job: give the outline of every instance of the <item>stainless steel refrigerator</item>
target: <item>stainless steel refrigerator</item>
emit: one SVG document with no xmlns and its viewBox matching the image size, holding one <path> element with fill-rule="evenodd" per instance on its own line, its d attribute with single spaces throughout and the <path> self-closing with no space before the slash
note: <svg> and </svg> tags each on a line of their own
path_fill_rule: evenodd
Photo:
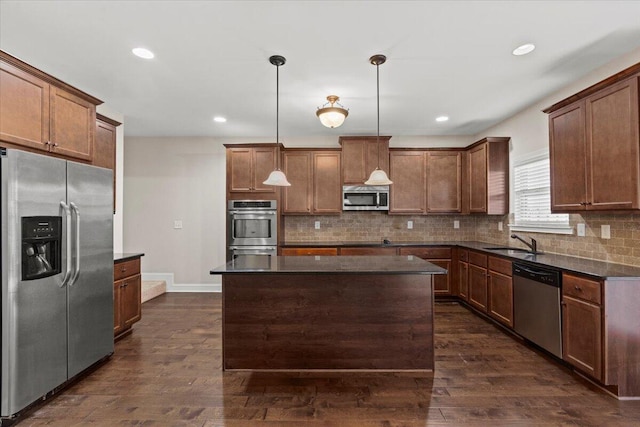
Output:
<svg viewBox="0 0 640 427">
<path fill-rule="evenodd" d="M 113 242 L 112 171 L 92 166 L 17 150 L 0 149 L 1 271 L 2 278 L 1 303 L 0 417 L 9 418 L 113 352 Z"/>
</svg>

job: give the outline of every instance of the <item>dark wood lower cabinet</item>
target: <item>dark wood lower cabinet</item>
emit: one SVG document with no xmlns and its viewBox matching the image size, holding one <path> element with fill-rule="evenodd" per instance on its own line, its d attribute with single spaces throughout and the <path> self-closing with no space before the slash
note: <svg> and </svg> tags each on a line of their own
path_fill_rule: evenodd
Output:
<svg viewBox="0 0 640 427">
<path fill-rule="evenodd" d="M 334 247 L 333 248 L 325 247 L 327 248 L 315 247 L 304 248 L 300 247 L 296 248 L 290 247 L 292 248 L 280 248 L 280 255 L 285 256 L 333 256 L 338 255 L 338 249 Z"/>
<path fill-rule="evenodd" d="M 458 261 L 458 277 L 459 281 L 458 286 L 458 294 L 461 299 L 468 302 L 469 298 L 468 275 L 469 263 L 462 261 Z"/>
<path fill-rule="evenodd" d="M 141 287 L 140 258 L 114 263 L 114 336 L 117 338 L 129 332 L 133 324 L 141 320 Z"/>
<path fill-rule="evenodd" d="M 363 255 L 383 255 L 391 256 L 397 254 L 397 247 L 344 247 L 339 249 L 339 255 L 350 255 L 354 256 Z"/>
<path fill-rule="evenodd" d="M 473 306 L 485 313 L 487 312 L 487 269 L 473 264 L 469 264 L 468 276 L 469 294 L 469 303 Z"/>
<path fill-rule="evenodd" d="M 513 328 L 513 286 L 511 277 L 498 272 L 490 271 L 488 277 L 488 286 L 489 296 L 488 313 L 491 317 L 508 326 Z"/>
<path fill-rule="evenodd" d="M 602 310 L 600 306 L 564 295 L 563 300 L 563 359 L 580 370 L 598 380 L 602 380 Z"/>
</svg>

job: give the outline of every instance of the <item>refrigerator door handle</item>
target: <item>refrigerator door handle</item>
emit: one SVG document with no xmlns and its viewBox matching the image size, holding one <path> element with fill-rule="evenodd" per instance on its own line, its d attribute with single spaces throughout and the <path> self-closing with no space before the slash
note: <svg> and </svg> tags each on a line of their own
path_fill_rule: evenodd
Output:
<svg viewBox="0 0 640 427">
<path fill-rule="evenodd" d="M 64 201 L 60 201 L 60 206 L 64 211 L 65 215 L 66 227 L 66 268 L 64 277 L 59 287 L 64 287 L 67 283 L 71 276 L 72 270 L 71 247 L 71 216 L 69 207 Z"/>
<path fill-rule="evenodd" d="M 80 215 L 78 207 L 75 203 L 71 202 L 70 205 L 71 210 L 75 213 L 75 253 L 76 251 L 75 268 L 74 273 L 69 284 L 71 287 L 76 281 L 80 271 Z"/>
</svg>

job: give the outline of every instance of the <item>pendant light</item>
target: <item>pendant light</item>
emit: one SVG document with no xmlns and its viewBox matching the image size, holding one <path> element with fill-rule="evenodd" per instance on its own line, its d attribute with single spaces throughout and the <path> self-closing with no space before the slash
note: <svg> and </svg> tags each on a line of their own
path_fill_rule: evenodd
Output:
<svg viewBox="0 0 640 427">
<path fill-rule="evenodd" d="M 276 145 L 277 165 L 275 170 L 271 172 L 268 178 L 262 183 L 266 185 L 279 186 L 291 186 L 285 175 L 280 169 L 280 155 L 279 132 L 279 67 L 285 64 L 286 60 L 283 56 L 274 55 L 269 58 L 270 63 L 276 66 L 277 73 L 276 82 Z"/>
<path fill-rule="evenodd" d="M 326 98 L 328 102 L 321 107 L 318 108 L 316 114 L 322 124 L 327 127 L 334 128 L 341 126 L 348 115 L 348 110 L 344 108 L 341 104 L 337 102 L 341 99 L 335 95 L 330 95 Z M 337 103 L 337 107 L 333 105 Z"/>
<path fill-rule="evenodd" d="M 376 186 L 389 185 L 393 183 L 388 177 L 385 171 L 380 168 L 380 142 L 379 144 L 380 129 L 379 122 L 380 124 L 379 93 L 379 65 L 380 65 L 386 62 L 386 56 L 379 54 L 371 57 L 369 60 L 371 64 L 376 66 L 377 79 L 377 137 L 376 141 L 378 150 L 378 161 L 376 169 L 371 174 L 368 180 L 363 184 L 368 185 Z"/>
</svg>

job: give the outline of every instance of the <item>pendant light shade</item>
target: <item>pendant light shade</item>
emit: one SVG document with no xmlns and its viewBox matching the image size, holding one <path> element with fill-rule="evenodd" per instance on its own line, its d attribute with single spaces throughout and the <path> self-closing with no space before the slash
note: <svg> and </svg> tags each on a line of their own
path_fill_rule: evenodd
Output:
<svg viewBox="0 0 640 427">
<path fill-rule="evenodd" d="M 276 165 L 276 169 L 270 173 L 269 177 L 263 182 L 264 185 L 279 186 L 291 186 L 285 175 L 280 169 L 280 155 L 279 132 L 279 67 L 285 64 L 286 60 L 283 56 L 275 55 L 269 58 L 270 63 L 276 66 L 277 73 L 276 74 L 276 141 Z"/>
<path fill-rule="evenodd" d="M 386 62 L 386 56 L 378 54 L 371 57 L 369 60 L 371 64 L 376 66 L 377 84 L 377 137 L 376 141 L 378 150 L 378 163 L 376 169 L 371 174 L 368 180 L 363 184 L 375 186 L 387 185 L 394 184 L 388 177 L 385 171 L 380 169 L 380 145 L 379 141 L 380 129 L 379 131 L 380 126 L 379 91 L 379 65 L 380 65 Z"/>
<path fill-rule="evenodd" d="M 335 95 L 327 96 L 327 103 L 317 110 L 316 114 L 324 126 L 331 128 L 335 128 L 342 125 L 348 115 L 348 110 L 342 107 L 342 105 L 337 102 L 340 98 Z M 338 104 L 337 108 L 334 104 Z"/>
</svg>

